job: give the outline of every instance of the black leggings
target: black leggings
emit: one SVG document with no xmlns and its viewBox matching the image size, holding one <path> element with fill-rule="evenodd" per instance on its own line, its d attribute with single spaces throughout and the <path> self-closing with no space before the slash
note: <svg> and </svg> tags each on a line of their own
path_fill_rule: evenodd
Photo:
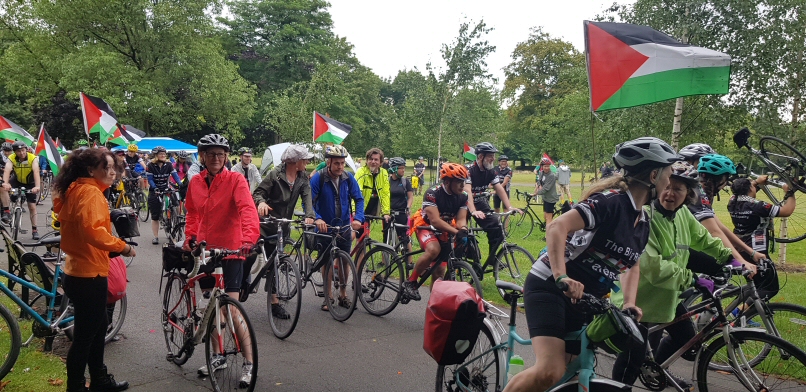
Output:
<svg viewBox="0 0 806 392">
<path fill-rule="evenodd" d="M 501 227 L 499 223 L 499 218 L 494 216 L 486 216 L 485 219 L 474 218 L 478 225 L 485 231 L 488 240 L 489 250 L 488 259 L 484 262 L 489 263 L 496 258 L 494 257 L 499 246 L 503 243 L 504 235 Z M 478 209 L 488 214 L 494 212 L 487 205 L 487 209 Z"/>
<path fill-rule="evenodd" d="M 669 335 L 663 338 L 663 330 L 657 331 L 649 335 L 647 339 L 650 345 L 654 350 L 654 358 L 656 363 L 661 364 L 669 358 L 680 348 L 695 336 L 694 324 L 690 321 L 681 321 L 665 328 Z M 641 345 L 636 345 L 630 350 L 619 354 L 614 364 L 612 374 L 612 378 L 617 381 L 630 385 L 634 384 L 640 372 L 640 367 L 646 356 L 645 346 Z M 681 303 L 677 305 L 675 313 L 675 318 L 686 313 L 686 308 Z M 648 328 L 656 324 L 644 323 Z M 688 356 L 684 354 L 684 358 L 688 359 Z"/>
<path fill-rule="evenodd" d="M 85 368 L 89 367 L 91 379 L 100 379 L 107 374 L 104 362 L 104 343 L 106 330 L 108 325 L 106 303 L 108 282 L 107 277 L 83 278 L 64 275 L 63 285 L 65 293 L 73 304 L 74 320 L 74 335 L 72 344 L 68 352 L 66 364 L 68 389 L 81 390 L 85 384 Z"/>
</svg>

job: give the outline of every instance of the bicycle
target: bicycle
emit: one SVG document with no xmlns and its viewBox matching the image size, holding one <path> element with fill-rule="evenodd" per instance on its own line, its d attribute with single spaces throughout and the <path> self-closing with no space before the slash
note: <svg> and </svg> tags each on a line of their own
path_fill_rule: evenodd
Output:
<svg viewBox="0 0 806 392">
<path fill-rule="evenodd" d="M 249 392 L 254 391 L 258 372 L 258 359 L 257 338 L 249 318 L 240 302 L 225 294 L 222 262 L 224 257 L 241 254 L 241 250 L 214 249 L 206 250 L 206 242 L 202 241 L 194 252 L 194 261 L 191 271 L 186 275 L 175 270 L 166 274 L 167 280 L 163 299 L 162 324 L 168 353 L 165 360 L 181 366 L 192 356 L 196 345 L 205 342 L 205 360 L 212 386 L 217 391 L 245 388 Z M 195 289 L 198 282 L 204 277 L 212 277 L 215 281 L 215 286 L 209 294 L 205 293 L 204 298 L 209 296 L 210 301 L 203 310 L 198 309 Z M 249 364 L 246 358 L 251 356 L 251 378 L 248 384 L 240 382 L 238 371 Z M 244 334 L 248 334 L 248 341 L 241 341 Z M 264 241 L 260 240 L 256 246 L 262 247 Z M 205 272 L 199 269 L 205 265 Z"/>
<path fill-rule="evenodd" d="M 366 311 L 374 316 L 383 316 L 392 311 L 399 303 L 406 304 L 412 299 L 404 295 L 402 285 L 409 275 L 409 271 L 405 260 L 411 256 L 426 252 L 422 249 L 402 254 L 396 253 L 392 248 L 385 244 L 376 244 L 365 256 L 364 261 L 359 271 L 362 287 L 366 287 L 359 298 Z M 461 281 L 470 283 L 481 297 L 483 294 L 481 282 L 469 263 L 456 255 L 456 247 L 453 236 L 449 236 L 450 252 L 447 261 L 447 266 L 444 280 Z M 417 280 L 417 288 L 421 287 L 443 261 L 433 261 Z M 442 233 L 432 226 L 417 226 L 416 230 L 432 230 L 438 237 Z"/>
<path fill-rule="evenodd" d="M 11 220 L 9 224 L 11 231 L 12 240 L 16 241 L 20 233 L 25 234 L 29 231 L 20 228 L 22 214 L 23 212 L 23 202 L 27 201 L 26 195 L 32 192 L 24 187 L 20 187 L 18 188 L 14 188 L 9 191 L 10 200 L 11 204 L 10 208 L 12 209 L 11 216 Z"/>
<path fill-rule="evenodd" d="M 524 346 L 531 346 L 531 340 L 520 336 L 516 328 L 516 313 L 524 290 L 521 286 L 508 282 L 496 281 L 496 286 L 505 293 L 505 300 L 510 306 L 509 316 L 488 302 L 484 301 L 487 313 L 477 341 L 466 361 L 458 365 L 438 365 L 435 390 L 439 392 L 445 391 L 482 392 L 501 392 L 508 382 L 509 361 L 514 354 L 515 343 Z M 565 342 L 580 342 L 581 353 L 567 365 L 567 370 L 559 382 L 547 391 L 554 392 L 599 392 L 630 391 L 630 387 L 612 380 L 595 377 L 595 351 L 585 332 L 587 325 L 580 330 L 566 333 Z M 590 315 L 603 314 L 615 308 L 606 300 L 586 294 L 576 305 Z M 637 342 L 643 342 L 643 338 L 637 328 L 631 328 L 632 338 Z M 503 326 L 502 320 L 509 318 L 508 329 Z M 506 334 L 506 342 L 501 340 Z"/>
<path fill-rule="evenodd" d="M 158 196 L 162 198 L 163 206 L 159 221 L 168 239 L 171 244 L 184 240 L 185 216 L 180 212 L 178 191 L 170 187 L 164 191 L 158 191 Z"/>
<path fill-rule="evenodd" d="M 539 212 L 531 206 L 540 205 L 536 203 L 537 195 L 528 193 L 515 188 L 516 199 L 520 201 L 522 196 L 525 198 L 526 206 L 522 208 L 523 213 L 519 216 L 508 218 L 504 225 L 505 237 L 513 236 L 517 238 L 525 239 L 531 235 L 536 226 L 541 231 L 545 232 L 546 228 L 546 224 L 543 218 L 542 207 Z M 559 208 L 555 206 L 554 217 L 558 216 L 563 212 Z"/>
<path fill-rule="evenodd" d="M 489 272 L 488 267 L 492 269 L 496 281 L 500 280 L 514 283 L 520 286 L 523 286 L 530 270 L 535 261 L 535 259 L 531 253 L 524 248 L 508 241 L 505 235 L 503 241 L 495 256 L 495 266 L 489 266 L 487 261 L 476 270 L 479 278 L 483 280 L 483 274 Z M 515 210 L 502 213 L 492 213 L 486 215 L 498 217 L 499 226 L 504 230 L 505 222 L 510 219 Z M 500 288 L 498 293 L 503 297 L 506 293 Z M 476 252 L 480 254 L 480 251 L 477 247 Z M 474 243 L 478 247 L 478 242 Z"/>
<path fill-rule="evenodd" d="M 387 226 L 385 235 L 386 239 L 385 243 L 394 249 L 395 252 L 402 255 L 409 251 L 412 242 L 411 238 L 408 234 L 399 236 L 397 230 L 400 229 L 405 229 L 407 234 L 410 228 L 406 225 L 395 222 L 395 217 L 401 215 L 410 215 L 405 211 L 392 211 L 390 215 L 392 218 Z M 413 266 L 411 262 L 411 258 L 410 257 L 406 259 L 407 269 L 407 273 Z"/>
<path fill-rule="evenodd" d="M 37 204 L 41 204 L 49 195 L 53 179 L 53 175 L 52 171 L 48 170 L 42 170 L 40 173 L 41 189 L 38 195 Z"/>
</svg>

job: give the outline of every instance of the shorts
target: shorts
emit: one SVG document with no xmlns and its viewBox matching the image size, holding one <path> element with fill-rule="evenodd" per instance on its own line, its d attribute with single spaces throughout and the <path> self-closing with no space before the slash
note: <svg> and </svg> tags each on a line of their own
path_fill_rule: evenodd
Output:
<svg viewBox="0 0 806 392">
<path fill-rule="evenodd" d="M 555 209 L 556 202 L 552 203 L 551 203 L 544 201 L 543 204 L 543 209 L 544 213 L 554 213 Z"/>
<path fill-rule="evenodd" d="M 501 200 L 496 193 L 493 196 L 493 200 L 494 208 L 497 209 L 501 207 Z M 510 193 L 509 195 L 509 190 L 504 191 L 509 199 Z"/>
<path fill-rule="evenodd" d="M 425 229 L 419 229 L 415 232 L 420 245 L 421 249 L 425 248 L 426 244 L 437 241 L 441 247 L 441 252 L 436 259 L 442 262 L 447 262 L 450 255 L 451 247 L 449 242 L 449 234 L 446 232 L 438 236 L 434 231 Z"/>
<path fill-rule="evenodd" d="M 36 204 L 39 197 L 35 194 L 30 192 L 30 190 L 33 186 L 33 184 L 23 184 L 18 182 L 16 178 L 10 178 L 9 183 L 12 188 L 17 188 L 24 187 L 29 190 L 26 194 L 26 200 L 28 204 Z M 16 201 L 16 197 L 11 199 L 12 203 Z"/>
<path fill-rule="evenodd" d="M 571 301 L 555 284 L 552 276 L 545 280 L 533 274 L 528 273 L 524 287 L 524 302 L 526 316 L 530 337 L 547 336 L 564 339 L 568 332 L 579 331 L 587 321 L 585 315 L 573 308 Z"/>
<path fill-rule="evenodd" d="M 557 186 L 560 193 L 565 193 L 569 195 L 571 194 L 570 189 L 570 184 L 558 184 Z"/>
<path fill-rule="evenodd" d="M 240 290 L 243 278 L 244 268 L 244 259 L 227 259 L 222 262 L 223 275 L 225 288 L 225 292 L 230 293 L 234 292 L 238 293 Z M 212 276 L 207 276 L 198 280 L 201 289 L 205 290 L 215 288 L 215 278 Z M 209 270 L 204 272 L 212 273 Z M 200 270 L 201 272 L 204 268 L 203 266 Z"/>
<path fill-rule="evenodd" d="M 148 209 L 150 213 L 152 220 L 157 221 L 159 220 L 162 213 L 164 200 L 162 197 L 158 196 L 156 190 L 151 190 L 149 193 L 147 203 L 148 201 Z"/>
</svg>

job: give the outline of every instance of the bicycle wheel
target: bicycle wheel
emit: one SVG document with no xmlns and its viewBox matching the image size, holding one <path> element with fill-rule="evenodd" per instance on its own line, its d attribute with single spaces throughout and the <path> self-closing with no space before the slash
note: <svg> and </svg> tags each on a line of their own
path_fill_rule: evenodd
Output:
<svg viewBox="0 0 806 392">
<path fill-rule="evenodd" d="M 776 219 L 773 232 L 773 237 L 777 243 L 790 243 L 799 241 L 806 238 L 806 210 L 797 207 L 790 216 L 785 218 Z M 784 199 L 784 192 L 781 188 L 765 185 L 759 185 L 759 190 L 757 193 L 757 198 L 763 199 L 763 194 L 773 204 L 781 206 Z M 796 203 L 806 203 L 806 194 L 797 191 L 794 196 Z M 783 234 L 784 222 L 786 223 L 785 227 L 786 233 L 785 237 Z"/>
<path fill-rule="evenodd" d="M 766 306 L 777 331 L 781 338 L 798 347 L 806 347 L 806 307 L 789 303 L 768 303 Z M 750 307 L 745 314 L 745 325 L 751 327 L 764 326 L 764 322 L 757 312 L 755 307 Z"/>
<path fill-rule="evenodd" d="M 108 325 L 105 337 L 105 343 L 111 342 L 119 332 L 125 320 L 127 308 L 127 297 L 125 296 L 113 304 L 108 304 L 107 309 Z"/>
<path fill-rule="evenodd" d="M 269 268 L 267 278 L 270 282 L 271 288 L 267 296 L 267 309 L 272 330 L 275 336 L 280 339 L 284 339 L 291 335 L 296 326 L 299 319 L 302 299 L 301 295 L 302 291 L 302 286 L 300 273 L 296 264 L 287 256 L 282 256 L 279 262 L 279 265 L 274 268 Z M 278 301 L 278 305 L 285 310 L 285 314 L 279 313 L 273 309 L 272 303 L 275 295 Z"/>
<path fill-rule="evenodd" d="M 136 193 L 136 197 L 138 204 L 139 208 L 137 212 L 139 217 L 142 222 L 147 222 L 150 215 L 146 195 L 140 190 Z"/>
<path fill-rule="evenodd" d="M 20 231 L 21 220 L 21 216 L 22 212 L 21 209 L 15 209 L 13 217 L 12 226 L 12 237 L 15 241 L 18 240 L 19 231 Z"/>
<path fill-rule="evenodd" d="M 5 377 L 13 367 L 19 355 L 22 344 L 21 338 L 21 334 L 17 320 L 11 312 L 0 303 L 0 359 L 2 359 L 2 363 L 0 363 L 0 381 Z"/>
<path fill-rule="evenodd" d="M 730 333 L 731 349 L 735 354 L 736 362 L 731 360 L 725 340 L 721 338 L 715 339 L 701 352 L 697 367 L 698 391 L 709 392 L 749 390 L 754 391 L 772 391 L 787 390 L 798 391 L 803 390 L 806 377 L 806 354 L 794 345 L 780 338 L 759 331 L 735 330 Z M 730 371 L 709 371 L 709 363 L 715 363 L 730 369 Z M 755 367 L 747 364 L 748 359 L 761 357 Z M 747 378 L 752 385 L 744 385 L 739 376 Z M 758 353 L 770 348 L 768 355 L 759 357 Z M 785 357 L 780 356 L 782 352 L 789 354 Z"/>
<path fill-rule="evenodd" d="M 597 379 L 591 379 L 590 382 L 588 391 L 593 392 L 621 392 L 630 391 L 629 386 L 621 386 L 610 384 L 611 380 Z M 581 390 L 578 381 L 565 384 L 564 386 L 554 389 L 550 389 L 549 392 L 577 392 Z"/>
<path fill-rule="evenodd" d="M 450 391 L 468 391 L 489 392 L 500 391 L 503 386 L 500 384 L 503 372 L 499 350 L 492 350 L 496 345 L 493 335 L 486 324 L 482 324 L 478 339 L 467 359 L 479 358 L 475 361 L 457 365 L 439 365 L 437 370 L 435 392 Z M 457 384 L 461 381 L 461 386 Z"/>
<path fill-rule="evenodd" d="M 525 239 L 531 235 L 535 225 L 533 214 L 527 210 L 523 214 L 517 215 L 509 215 L 505 223 L 509 223 L 509 228 L 506 232 L 509 237 L 517 239 Z"/>
<path fill-rule="evenodd" d="M 499 250 L 496 256 L 499 267 L 495 269 L 494 276 L 496 280 L 501 280 L 517 284 L 523 286 L 535 259 L 530 253 L 520 246 L 507 244 Z M 502 289 L 498 290 L 503 299 L 506 292 Z M 522 297 L 520 302 L 522 305 Z"/>
<path fill-rule="evenodd" d="M 41 179 L 41 188 L 39 194 L 38 192 L 37 204 L 41 203 L 46 199 L 49 194 L 50 188 L 50 179 L 47 175 L 45 177 Z"/>
<path fill-rule="evenodd" d="M 396 260 L 396 253 L 384 247 L 376 247 L 366 254 L 359 275 L 362 289 L 359 298 L 365 310 L 372 315 L 381 316 L 388 314 L 396 307 L 400 299 L 402 292 L 401 288 L 405 274 L 400 260 Z"/>
<path fill-rule="evenodd" d="M 480 279 L 471 267 L 470 264 L 465 261 L 453 259 L 449 264 L 453 266 L 450 271 L 446 271 L 445 278 L 447 280 L 466 282 L 475 288 L 480 297 L 484 298 Z"/>
<path fill-rule="evenodd" d="M 771 170 L 779 177 L 801 192 L 806 192 L 806 186 L 804 182 L 806 174 L 806 158 L 792 146 L 780 139 L 774 137 L 766 136 L 761 138 L 760 143 L 760 151 L 761 155 L 770 161 L 775 165 L 767 167 Z"/>
<path fill-rule="evenodd" d="M 249 392 L 254 392 L 258 370 L 258 355 L 257 338 L 252 325 L 244 309 L 240 303 L 226 295 L 221 295 L 214 300 L 218 310 L 209 320 L 205 334 L 205 344 L 206 362 L 208 369 L 216 369 L 209 373 L 211 383 L 215 391 L 234 391 L 244 389 Z M 249 382 L 241 382 L 242 373 L 246 373 L 250 369 Z"/>
<path fill-rule="evenodd" d="M 340 249 L 336 249 L 333 254 L 332 258 L 326 266 L 325 275 L 327 281 L 324 287 L 325 300 L 328 305 L 327 307 L 332 317 L 338 321 L 347 321 L 355 310 L 358 292 L 358 282 L 356 278 L 356 268 L 349 254 Z"/>
<path fill-rule="evenodd" d="M 164 289 L 162 320 L 163 330 L 168 351 L 167 360 L 171 361 L 177 365 L 183 365 L 193 353 L 193 345 L 189 346 L 185 352 L 180 354 L 187 341 L 191 340 L 196 328 L 193 312 L 193 307 L 189 291 L 183 291 L 186 283 L 184 278 L 180 274 L 173 273 L 168 276 L 166 285 Z"/>
</svg>

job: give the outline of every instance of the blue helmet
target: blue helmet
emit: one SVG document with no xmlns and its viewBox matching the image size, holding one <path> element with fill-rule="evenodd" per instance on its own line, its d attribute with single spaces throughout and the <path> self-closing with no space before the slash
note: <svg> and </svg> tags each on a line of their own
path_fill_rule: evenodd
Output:
<svg viewBox="0 0 806 392">
<path fill-rule="evenodd" d="M 717 176 L 726 174 L 733 175 L 737 173 L 736 168 L 732 160 L 725 156 L 717 154 L 709 154 L 700 158 L 700 162 L 697 171 L 701 173 L 709 174 Z"/>
</svg>

